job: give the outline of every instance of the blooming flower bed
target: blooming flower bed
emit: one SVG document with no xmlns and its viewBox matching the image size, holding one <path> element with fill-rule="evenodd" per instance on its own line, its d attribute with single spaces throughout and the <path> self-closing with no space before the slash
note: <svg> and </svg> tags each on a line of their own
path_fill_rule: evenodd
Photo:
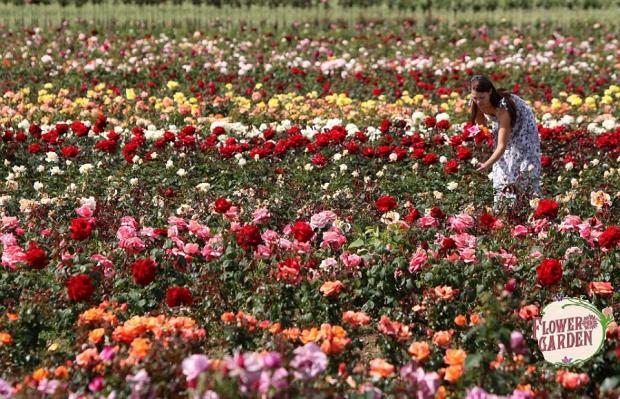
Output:
<svg viewBox="0 0 620 399">
<path fill-rule="evenodd" d="M 531 333 L 533 320 L 547 303 L 559 297 L 584 297 L 607 314 L 617 313 L 620 253 L 620 143 L 617 37 L 605 28 L 572 36 L 528 37 L 504 27 L 491 37 L 486 29 L 412 37 L 405 28 L 375 26 L 372 38 L 353 30 L 335 30 L 331 36 L 309 31 L 278 35 L 263 32 L 231 37 L 197 32 L 186 37 L 125 32 L 90 32 L 73 25 L 54 34 L 38 30 L 2 32 L 11 49 L 3 58 L 0 105 L 0 217 L 0 397 L 274 397 L 397 397 L 446 398 L 617 397 L 619 392 L 620 327 L 610 324 L 603 350 L 581 367 L 556 367 L 546 363 Z M 490 129 L 468 126 L 466 81 L 480 71 L 532 102 L 541 134 L 544 197 L 492 215 L 491 182 L 473 166 L 492 152 Z"/>
</svg>

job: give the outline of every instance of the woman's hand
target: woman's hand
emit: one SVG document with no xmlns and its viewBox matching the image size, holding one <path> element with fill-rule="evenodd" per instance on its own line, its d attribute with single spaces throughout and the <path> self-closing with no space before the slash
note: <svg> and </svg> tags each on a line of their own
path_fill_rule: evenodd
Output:
<svg viewBox="0 0 620 399">
<path fill-rule="evenodd" d="M 481 172 L 487 171 L 492 165 L 491 165 L 487 162 L 483 162 L 485 163 L 478 163 L 477 166 L 476 171 Z"/>
</svg>

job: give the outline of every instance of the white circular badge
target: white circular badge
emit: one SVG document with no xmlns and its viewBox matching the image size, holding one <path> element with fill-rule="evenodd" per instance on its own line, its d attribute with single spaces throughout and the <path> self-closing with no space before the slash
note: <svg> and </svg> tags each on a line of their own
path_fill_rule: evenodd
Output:
<svg viewBox="0 0 620 399">
<path fill-rule="evenodd" d="M 556 365 L 564 366 L 582 363 L 594 356 L 603 347 L 607 326 L 613 319 L 613 315 L 605 315 L 589 302 L 575 298 L 566 298 L 546 305 L 539 318 L 535 318 L 532 327 L 532 337 L 536 340 L 545 360 Z"/>
</svg>

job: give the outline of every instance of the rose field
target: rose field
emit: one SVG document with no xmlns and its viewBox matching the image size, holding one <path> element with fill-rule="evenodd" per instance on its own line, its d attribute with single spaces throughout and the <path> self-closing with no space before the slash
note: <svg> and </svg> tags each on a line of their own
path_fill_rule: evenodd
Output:
<svg viewBox="0 0 620 399">
<path fill-rule="evenodd" d="M 547 363 L 531 331 L 534 321 L 549 302 L 566 297 L 587 299 L 609 319 L 620 314 L 620 49 L 617 25 L 588 23 L 559 27 L 509 24 L 427 24 L 424 29 L 408 20 L 326 24 L 298 23 L 272 30 L 270 25 L 229 29 L 214 25 L 204 30 L 124 27 L 102 29 L 87 22 L 65 22 L 54 28 L 3 26 L 0 33 L 0 398 L 333 398 L 620 398 L 620 327 L 611 321 L 601 351 L 581 365 Z M 529 102 L 537 118 L 542 154 L 542 198 L 518 198 L 513 207 L 494 210 L 491 177 L 475 168 L 494 151 L 491 129 L 469 124 L 469 79 L 481 73 Z"/>
</svg>

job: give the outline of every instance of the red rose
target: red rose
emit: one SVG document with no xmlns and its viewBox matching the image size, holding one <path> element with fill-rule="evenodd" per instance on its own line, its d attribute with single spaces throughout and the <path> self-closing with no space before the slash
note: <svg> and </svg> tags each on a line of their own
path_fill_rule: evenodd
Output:
<svg viewBox="0 0 620 399">
<path fill-rule="evenodd" d="M 395 198 L 391 196 L 382 196 L 376 200 L 375 204 L 377 208 L 381 213 L 385 213 L 390 211 L 394 209 L 398 206 Z"/>
<path fill-rule="evenodd" d="M 61 153 L 62 151 L 63 156 L 69 158 L 67 157 L 72 157 L 76 156 L 79 152 L 79 151 L 78 147 L 74 146 L 65 146 L 67 147 L 62 148 Z"/>
<path fill-rule="evenodd" d="M 456 243 L 454 239 L 446 237 L 445 236 L 442 240 L 441 245 L 441 249 L 442 251 L 446 251 L 450 249 L 456 248 Z"/>
<path fill-rule="evenodd" d="M 382 133 L 387 133 L 389 130 L 391 126 L 391 124 L 389 120 L 385 119 L 381 122 L 380 128 L 379 128 Z M 380 95 L 380 92 L 379 93 Z"/>
<path fill-rule="evenodd" d="M 292 231 L 296 240 L 300 242 L 306 242 L 310 240 L 314 234 L 312 227 L 308 223 L 304 221 L 298 221 L 292 226 Z"/>
<path fill-rule="evenodd" d="M 39 247 L 35 242 L 30 242 L 28 249 L 25 255 L 26 257 L 26 262 L 30 268 L 35 269 L 41 269 L 45 268 L 48 264 L 48 260 L 44 250 Z"/>
<path fill-rule="evenodd" d="M 412 153 L 412 157 L 416 158 L 417 159 L 422 159 L 426 154 L 425 155 L 425 150 L 422 148 L 415 148 Z"/>
<path fill-rule="evenodd" d="M 426 165 L 428 165 L 436 163 L 439 161 L 439 156 L 433 153 L 430 153 L 423 157 L 423 163 Z"/>
<path fill-rule="evenodd" d="M 479 219 L 479 223 L 480 227 L 484 230 L 491 230 L 496 222 L 496 218 L 495 218 L 491 215 L 487 213 L 483 213 L 480 217 Z"/>
<path fill-rule="evenodd" d="M 166 304 L 170 307 L 174 307 L 183 305 L 188 306 L 192 306 L 193 300 L 190 291 L 184 287 L 169 287 L 166 293 Z"/>
<path fill-rule="evenodd" d="M 405 217 L 405 221 L 410 224 L 412 224 L 420 217 L 420 213 L 416 208 L 412 208 L 409 212 Z"/>
<path fill-rule="evenodd" d="M 75 240 L 84 240 L 89 238 L 91 233 L 91 224 L 89 218 L 81 217 L 80 218 L 76 218 L 71 221 L 71 225 L 70 229 L 71 233 L 71 238 Z"/>
<path fill-rule="evenodd" d="M 311 159 L 312 164 L 319 166 L 324 166 L 328 163 L 328 159 L 323 154 L 319 153 L 317 153 L 317 154 L 313 156 L 312 161 Z"/>
<path fill-rule="evenodd" d="M 79 137 L 87 135 L 89 130 L 89 127 L 83 124 L 82 122 L 78 121 L 74 121 L 71 125 L 71 130 L 73 130 L 74 134 Z"/>
<path fill-rule="evenodd" d="M 458 163 L 456 160 L 452 159 L 449 159 L 444 166 L 444 169 L 445 173 L 449 174 L 456 173 L 458 170 Z"/>
<path fill-rule="evenodd" d="M 543 167 L 547 167 L 551 166 L 552 162 L 552 158 L 550 156 L 546 156 L 545 155 L 541 156 L 541 166 Z"/>
<path fill-rule="evenodd" d="M 55 125 L 55 129 L 57 130 L 60 135 L 65 134 L 69 129 L 69 125 L 63 123 L 59 123 Z"/>
<path fill-rule="evenodd" d="M 95 288 L 93 284 L 92 280 L 89 275 L 83 274 L 72 276 L 68 279 L 67 285 L 68 295 L 70 300 L 76 302 L 84 301 L 90 299 L 93 293 Z"/>
<path fill-rule="evenodd" d="M 539 282 L 545 286 L 553 285 L 561 280 L 563 271 L 561 263 L 555 259 L 544 259 L 541 263 L 536 270 Z"/>
<path fill-rule="evenodd" d="M 450 127 L 450 124 L 448 120 L 447 120 L 444 119 L 438 122 L 437 122 L 436 126 L 440 129 L 446 130 L 447 129 Z"/>
<path fill-rule="evenodd" d="M 112 153 L 116 151 L 117 146 L 117 142 L 114 140 L 105 139 L 103 140 L 97 141 L 95 145 L 95 148 L 103 152 Z"/>
<path fill-rule="evenodd" d="M 28 130 L 30 135 L 36 138 L 38 138 L 40 137 L 42 132 L 41 128 L 37 125 L 35 124 L 31 124 Z"/>
<path fill-rule="evenodd" d="M 457 158 L 460 160 L 466 160 L 471 158 L 472 156 L 471 150 L 467 147 L 460 145 L 456 148 Z"/>
<path fill-rule="evenodd" d="M 547 199 L 543 199 L 539 201 L 538 206 L 534 213 L 534 218 L 542 218 L 547 217 L 552 219 L 557 217 L 558 213 L 558 203 L 553 200 Z"/>
<path fill-rule="evenodd" d="M 439 207 L 434 207 L 430 210 L 430 214 L 433 218 L 440 219 L 444 219 L 446 215 L 443 213 Z"/>
<path fill-rule="evenodd" d="M 599 236 L 598 241 L 601 248 L 611 249 L 616 246 L 620 243 L 620 227 L 616 226 L 610 226 Z"/>
<path fill-rule="evenodd" d="M 429 116 L 425 118 L 424 123 L 427 128 L 431 128 L 435 126 L 436 122 L 435 118 Z"/>
<path fill-rule="evenodd" d="M 28 152 L 34 154 L 39 153 L 41 150 L 41 145 L 37 143 L 33 143 L 29 145 L 28 146 Z"/>
<path fill-rule="evenodd" d="M 149 284 L 154 280 L 156 271 L 156 265 L 155 261 L 149 258 L 143 258 L 145 259 L 140 259 L 134 262 L 131 267 L 134 280 L 138 285 L 145 286 Z"/>
<path fill-rule="evenodd" d="M 215 201 L 214 208 L 217 213 L 225 213 L 231 208 L 232 204 L 231 202 L 226 199 L 222 197 L 220 197 Z"/>
<path fill-rule="evenodd" d="M 257 246 L 262 243 L 260 231 L 256 226 L 252 225 L 244 225 L 236 234 L 236 243 L 246 250 L 249 250 Z"/>
</svg>

